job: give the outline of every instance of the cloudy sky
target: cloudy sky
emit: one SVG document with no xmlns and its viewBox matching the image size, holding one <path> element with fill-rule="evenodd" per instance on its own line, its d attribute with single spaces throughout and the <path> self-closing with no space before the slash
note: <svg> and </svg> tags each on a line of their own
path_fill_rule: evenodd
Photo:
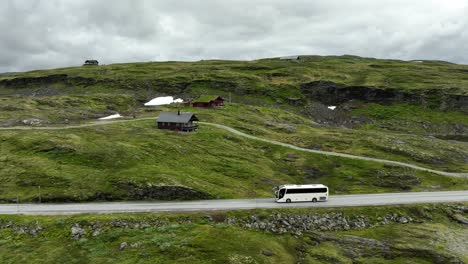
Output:
<svg viewBox="0 0 468 264">
<path fill-rule="evenodd" d="M 86 59 L 96 59 L 105 64 L 120 62 L 180 60 L 188 61 L 204 59 L 249 59 L 301 54 L 335 55 L 350 54 L 369 57 L 407 59 L 436 59 L 468 64 L 468 0 L 295 0 L 130 0 L 2 0 L 0 7 L 0 72 L 17 71 L 79 65 Z"/>
</svg>

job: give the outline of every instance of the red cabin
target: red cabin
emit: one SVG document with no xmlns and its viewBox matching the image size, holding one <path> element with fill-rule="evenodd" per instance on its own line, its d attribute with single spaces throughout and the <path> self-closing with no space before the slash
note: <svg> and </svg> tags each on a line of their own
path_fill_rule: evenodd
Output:
<svg viewBox="0 0 468 264">
<path fill-rule="evenodd" d="M 186 106 L 201 107 L 220 107 L 224 106 L 224 100 L 222 97 L 218 96 L 203 96 L 190 102 L 185 103 Z"/>
</svg>

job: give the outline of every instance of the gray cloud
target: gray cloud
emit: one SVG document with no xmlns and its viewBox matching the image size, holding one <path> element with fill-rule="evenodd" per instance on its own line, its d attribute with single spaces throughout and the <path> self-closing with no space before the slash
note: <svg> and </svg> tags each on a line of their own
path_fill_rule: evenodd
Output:
<svg viewBox="0 0 468 264">
<path fill-rule="evenodd" d="M 459 63 L 468 63 L 468 1 L 462 0 L 415 0 L 411 1 L 395 0 L 358 0 L 354 1 L 326 0 L 309 1 L 303 0 L 227 0 L 181 1 L 161 0 L 157 1 L 91 0 L 37 0 L 33 1 L 5 0 L 0 9 L 0 72 L 79 65 L 87 58 L 97 59 L 104 63 L 162 60 L 237 59 L 253 59 L 265 57 L 300 54 L 338 55 L 351 54 L 370 57 L 408 59 L 432 59 L 447 60 Z"/>
</svg>

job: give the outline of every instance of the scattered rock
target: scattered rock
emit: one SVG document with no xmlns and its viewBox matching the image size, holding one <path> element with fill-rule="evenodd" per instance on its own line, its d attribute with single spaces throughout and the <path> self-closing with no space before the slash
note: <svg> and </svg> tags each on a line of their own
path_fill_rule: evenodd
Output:
<svg viewBox="0 0 468 264">
<path fill-rule="evenodd" d="M 95 230 L 92 235 L 94 237 L 100 236 L 99 235 L 103 232 L 99 229 L 97 230 Z"/>
<path fill-rule="evenodd" d="M 26 120 L 22 120 L 22 123 L 26 125 L 39 125 L 44 123 L 44 121 L 39 119 L 24 119 Z"/>
<path fill-rule="evenodd" d="M 289 153 L 286 155 L 288 156 L 283 159 L 287 162 L 294 162 L 298 159 L 298 155 L 295 153 Z"/>
<path fill-rule="evenodd" d="M 268 250 L 262 250 L 262 254 L 266 256 L 271 256 L 275 255 L 272 251 Z"/>
<path fill-rule="evenodd" d="M 460 214 L 453 214 L 451 215 L 450 215 L 452 219 L 458 222 L 458 223 L 468 225 L 468 218 L 465 217 Z"/>
<path fill-rule="evenodd" d="M 32 236 L 37 236 L 38 232 L 43 229 L 42 228 L 41 225 L 40 226 L 37 222 L 34 226 L 28 228 L 27 233 L 31 235 Z"/>
<path fill-rule="evenodd" d="M 79 224 L 75 224 L 71 229 L 71 233 L 73 241 L 74 240 L 78 240 L 85 237 L 86 235 L 84 228 L 82 228 Z"/>
<path fill-rule="evenodd" d="M 407 143 L 401 140 L 395 139 L 397 140 L 392 141 L 396 144 L 401 144 L 399 145 L 404 144 L 405 144 Z"/>
<path fill-rule="evenodd" d="M 398 219 L 398 223 L 405 224 L 409 222 L 409 221 L 406 217 L 402 217 Z"/>
<path fill-rule="evenodd" d="M 134 248 L 138 248 L 142 246 L 144 244 L 142 242 L 138 241 L 139 242 L 132 243 L 131 242 L 130 247 Z"/>
<path fill-rule="evenodd" d="M 126 242 L 122 242 L 119 247 L 120 250 L 123 250 L 129 246 L 130 245 Z"/>
<path fill-rule="evenodd" d="M 251 229 L 256 229 L 278 234 L 289 233 L 298 236 L 302 235 L 304 232 L 321 231 L 333 231 L 358 230 L 382 225 L 395 224 L 405 224 L 417 221 L 409 216 L 397 214 L 389 214 L 373 222 L 366 216 L 353 216 L 349 217 L 344 215 L 343 213 L 337 212 L 338 213 L 315 214 L 285 214 L 277 213 L 261 219 L 256 215 L 252 215 L 247 218 L 226 218 L 225 223 Z"/>
</svg>

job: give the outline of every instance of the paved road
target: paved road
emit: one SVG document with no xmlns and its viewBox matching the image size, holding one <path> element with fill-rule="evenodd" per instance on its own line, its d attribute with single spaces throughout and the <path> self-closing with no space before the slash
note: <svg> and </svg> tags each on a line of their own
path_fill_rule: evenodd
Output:
<svg viewBox="0 0 468 264">
<path fill-rule="evenodd" d="M 69 204 L 0 204 L 0 214 L 17 214 L 40 215 L 74 214 L 89 213 L 107 213 L 130 212 L 177 212 L 200 211 L 225 210 L 234 210 L 264 208 L 307 208 L 330 207 L 368 206 L 385 205 L 392 205 L 424 203 L 463 202 L 468 202 L 468 191 L 447 191 L 445 192 L 424 192 L 402 193 L 367 194 L 357 195 L 340 195 L 330 196 L 329 201 L 316 203 L 309 202 L 303 203 L 280 204 L 271 199 L 246 199 L 224 200 L 209 200 L 182 202 L 113 202 Z"/>
<path fill-rule="evenodd" d="M 468 178 L 468 173 L 460 173 L 441 171 L 427 168 L 416 165 L 410 163 L 381 159 L 335 152 L 316 150 L 304 148 L 289 144 L 272 140 L 261 138 L 247 134 L 230 127 L 218 124 L 205 122 L 199 122 L 199 123 L 216 127 L 244 137 L 277 145 L 301 151 L 324 155 L 341 157 L 346 158 L 364 160 L 381 163 L 390 164 L 412 168 L 418 170 L 425 171 L 444 176 Z M 145 120 L 153 120 L 157 117 L 148 117 L 144 118 L 125 120 L 103 120 L 85 124 L 64 126 L 26 127 L 27 126 L 7 127 L 2 127 L 0 130 L 55 130 L 72 129 L 96 126 L 112 124 Z"/>
</svg>

